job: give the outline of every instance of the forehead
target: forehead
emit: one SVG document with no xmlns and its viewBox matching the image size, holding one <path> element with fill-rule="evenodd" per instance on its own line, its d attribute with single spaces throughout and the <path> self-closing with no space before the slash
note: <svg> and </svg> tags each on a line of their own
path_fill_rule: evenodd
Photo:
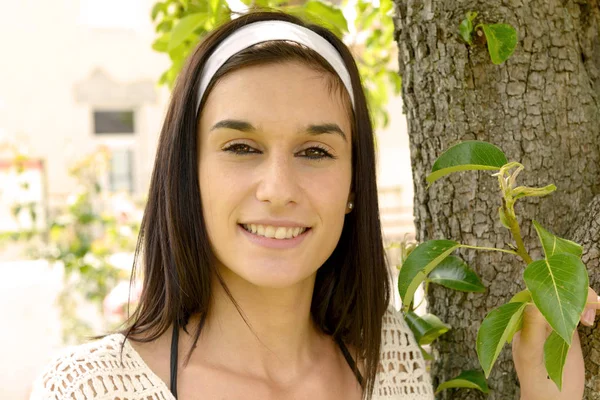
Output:
<svg viewBox="0 0 600 400">
<path fill-rule="evenodd" d="M 234 118 L 243 119 L 259 126 L 265 124 L 276 123 L 296 128 L 301 125 L 326 122 L 337 123 L 350 136 L 350 122 L 349 105 L 342 94 L 332 82 L 331 74 L 294 62 L 284 63 L 261 65 L 243 68 L 226 75 L 217 83 L 209 94 L 202 111 L 200 122 L 202 128 L 225 118 Z"/>
</svg>

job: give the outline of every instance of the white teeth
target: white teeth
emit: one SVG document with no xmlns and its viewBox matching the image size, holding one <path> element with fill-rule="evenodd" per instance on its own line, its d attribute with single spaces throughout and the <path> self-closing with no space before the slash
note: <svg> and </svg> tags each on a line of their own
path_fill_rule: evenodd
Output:
<svg viewBox="0 0 600 400">
<path fill-rule="evenodd" d="M 267 226 L 265 229 L 265 237 L 269 238 L 273 238 L 275 237 L 276 229 L 275 227 L 271 226 Z"/>
<path fill-rule="evenodd" d="M 289 228 L 286 230 L 286 234 L 285 238 L 287 239 L 291 239 L 293 237 L 293 233 L 295 229 L 296 228 Z"/>
<path fill-rule="evenodd" d="M 287 231 L 288 230 L 284 227 L 278 227 L 275 233 L 275 238 L 278 239 L 284 239 L 286 235 Z"/>
<path fill-rule="evenodd" d="M 251 233 L 269 238 L 282 239 L 291 239 L 305 232 L 307 228 L 298 227 L 292 228 L 281 227 L 260 225 L 254 224 L 244 225 L 244 228 Z"/>
</svg>

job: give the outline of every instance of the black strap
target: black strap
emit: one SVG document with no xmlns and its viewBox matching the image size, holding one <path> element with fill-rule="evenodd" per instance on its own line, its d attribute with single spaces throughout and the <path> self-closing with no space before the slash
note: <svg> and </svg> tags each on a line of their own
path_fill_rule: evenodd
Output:
<svg viewBox="0 0 600 400">
<path fill-rule="evenodd" d="M 177 399 L 177 381 L 178 359 L 178 350 L 179 328 L 177 323 L 174 323 L 172 335 L 170 359 L 170 390 L 174 398 Z M 336 341 L 341 350 L 344 357 L 357 379 L 361 387 L 364 387 L 364 379 L 349 351 L 341 339 L 336 338 Z"/>
<path fill-rule="evenodd" d="M 179 328 L 177 321 L 173 325 L 172 339 L 171 343 L 170 360 L 170 390 L 174 398 L 177 399 L 177 381 L 178 359 L 178 350 Z"/>
<path fill-rule="evenodd" d="M 341 339 L 337 338 L 335 339 L 343 354 L 343 355 L 351 369 L 355 375 L 360 385 L 360 386 L 364 388 L 364 379 L 357 366 L 349 351 L 346 346 Z"/>
</svg>

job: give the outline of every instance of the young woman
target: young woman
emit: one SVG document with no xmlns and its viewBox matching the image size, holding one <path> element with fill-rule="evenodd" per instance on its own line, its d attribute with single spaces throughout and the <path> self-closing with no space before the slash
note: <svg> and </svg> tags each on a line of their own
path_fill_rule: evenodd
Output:
<svg viewBox="0 0 600 400">
<path fill-rule="evenodd" d="M 177 80 L 160 139 L 137 251 L 141 259 L 143 286 L 140 303 L 124 331 L 70 350 L 49 366 L 31 397 L 35 399 L 372 399 L 433 399 L 431 383 L 418 347 L 400 314 L 389 308 L 390 281 L 384 255 L 377 200 L 373 133 L 357 68 L 346 46 L 329 31 L 284 14 L 264 12 L 247 14 L 217 29 L 198 46 Z M 553 394 L 554 385 L 535 364 L 544 343 L 539 337 L 546 328 L 533 313 L 518 341 L 522 350 L 516 352 L 523 388 L 535 387 L 535 395 Z M 580 347 L 574 346 L 576 354 L 570 358 L 573 374 L 565 379 L 564 397 L 581 396 L 583 373 Z"/>
</svg>

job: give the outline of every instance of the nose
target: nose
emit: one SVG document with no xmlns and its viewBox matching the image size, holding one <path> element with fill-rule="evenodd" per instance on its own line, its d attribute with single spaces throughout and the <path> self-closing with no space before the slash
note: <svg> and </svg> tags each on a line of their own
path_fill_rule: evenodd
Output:
<svg viewBox="0 0 600 400">
<path fill-rule="evenodd" d="M 281 154 L 271 154 L 263 163 L 262 167 L 258 172 L 258 185 L 256 191 L 256 196 L 259 201 L 269 203 L 274 207 L 284 207 L 289 204 L 298 202 L 299 193 L 298 178 L 295 170 L 292 156 Z"/>
</svg>

